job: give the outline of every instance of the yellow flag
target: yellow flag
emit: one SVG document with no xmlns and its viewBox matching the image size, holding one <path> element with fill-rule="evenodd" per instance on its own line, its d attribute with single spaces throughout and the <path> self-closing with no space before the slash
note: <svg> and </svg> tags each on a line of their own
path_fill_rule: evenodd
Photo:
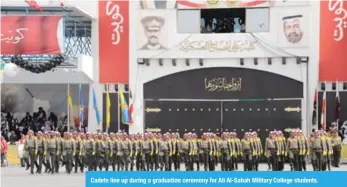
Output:
<svg viewBox="0 0 347 187">
<path fill-rule="evenodd" d="M 107 85 L 106 100 L 106 127 L 108 128 L 110 127 L 110 123 L 111 115 L 110 117 L 111 102 L 109 92 L 109 88 Z"/>
<path fill-rule="evenodd" d="M 67 97 L 68 101 L 68 106 L 71 112 L 72 110 L 72 108 L 73 104 L 70 90 L 70 85 L 68 85 L 68 91 L 67 95 L 68 93 Z"/>
</svg>

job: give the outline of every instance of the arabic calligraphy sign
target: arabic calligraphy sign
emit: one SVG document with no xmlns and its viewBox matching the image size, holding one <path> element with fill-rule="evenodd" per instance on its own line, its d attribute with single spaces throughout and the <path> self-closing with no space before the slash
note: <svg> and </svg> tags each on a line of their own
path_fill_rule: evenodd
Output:
<svg viewBox="0 0 347 187">
<path fill-rule="evenodd" d="M 233 78 L 229 80 L 227 78 L 223 77 L 219 77 L 211 79 L 205 78 L 204 83 L 205 81 L 205 90 L 211 92 L 232 92 L 241 91 L 242 87 L 242 78 Z"/>
<path fill-rule="evenodd" d="M 62 16 L 1 16 L 0 20 L 1 24 L 1 54 L 57 54 L 61 53 L 62 49 L 60 45 L 60 40 L 62 40 L 63 32 L 61 28 L 62 24 Z"/>
<path fill-rule="evenodd" d="M 347 39 L 344 35 L 347 31 L 347 2 L 343 0 L 331 0 L 327 1 L 321 1 L 320 20 L 321 20 L 320 27 L 320 67 L 320 73 L 319 77 L 320 81 L 347 81 L 347 75 L 345 71 L 347 68 L 346 58 L 347 44 Z"/>
<path fill-rule="evenodd" d="M 99 0 L 99 68 L 99 81 L 102 83 L 128 83 L 129 79 L 129 1 L 116 0 L 112 0 L 104 1 Z"/>
<path fill-rule="evenodd" d="M 257 43 L 256 41 L 246 40 L 191 40 L 187 39 L 180 43 L 180 51 L 186 52 L 193 51 L 217 52 L 224 52 L 222 51 L 231 52 L 247 52 L 255 50 L 256 48 L 255 44 Z"/>
</svg>

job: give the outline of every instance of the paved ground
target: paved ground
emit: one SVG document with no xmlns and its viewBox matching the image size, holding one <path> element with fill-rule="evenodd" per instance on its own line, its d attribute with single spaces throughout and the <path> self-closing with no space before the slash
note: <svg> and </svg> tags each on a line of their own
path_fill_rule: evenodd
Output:
<svg viewBox="0 0 347 187">
<path fill-rule="evenodd" d="M 21 187 L 25 186 L 46 187 L 50 186 L 57 187 L 85 187 L 84 174 L 81 173 L 68 175 L 68 174 L 62 172 L 58 174 L 50 175 L 52 174 L 45 174 L 37 175 L 39 174 L 31 175 L 30 176 L 29 172 L 24 169 L 17 166 L 9 166 L 11 167 L 1 168 L 1 186 L 8 187 Z M 333 171 L 347 171 L 347 165 L 341 165 L 340 168 L 332 168 Z M 260 170 L 264 171 L 267 170 L 267 166 L 263 163 L 260 167 Z M 289 166 L 287 165 L 285 170 L 289 170 Z M 308 170 L 312 170 L 312 166 L 309 166 Z M 242 167 L 241 163 L 238 167 Z"/>
</svg>

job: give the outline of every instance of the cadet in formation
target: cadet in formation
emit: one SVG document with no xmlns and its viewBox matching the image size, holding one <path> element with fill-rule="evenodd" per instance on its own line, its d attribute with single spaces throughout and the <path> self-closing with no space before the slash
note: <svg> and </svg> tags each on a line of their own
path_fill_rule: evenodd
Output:
<svg viewBox="0 0 347 187">
<path fill-rule="evenodd" d="M 59 173 L 59 168 L 64 165 L 66 173 L 83 172 L 86 167 L 89 171 L 110 171 L 179 171 L 183 169 L 187 171 L 215 171 L 219 163 L 222 171 L 230 171 L 239 170 L 239 163 L 243 162 L 243 171 L 258 171 L 260 162 L 265 158 L 268 164 L 268 170 L 283 171 L 285 162 L 288 162 L 292 171 L 301 171 L 306 170 L 307 158 L 311 159 L 315 171 L 330 170 L 331 165 L 338 167 L 341 153 L 341 139 L 335 130 L 330 135 L 323 131 L 315 131 L 310 138 L 306 138 L 300 129 L 290 131 L 290 135 L 287 140 L 281 131 L 271 131 L 265 141 L 264 148 L 261 140 L 256 132 L 246 132 L 241 140 L 235 132 L 225 132 L 218 136 L 212 133 L 203 133 L 199 139 L 195 133 L 185 133 L 181 139 L 179 133 L 168 133 L 164 134 L 156 133 L 133 134 L 129 135 L 125 133 L 64 133 L 62 138 L 58 132 L 37 133 L 35 137 L 33 132 L 29 131 L 26 137 L 24 145 L 24 160 L 32 175 L 36 167 L 36 173 Z M 181 162 L 185 167 L 181 168 Z"/>
</svg>

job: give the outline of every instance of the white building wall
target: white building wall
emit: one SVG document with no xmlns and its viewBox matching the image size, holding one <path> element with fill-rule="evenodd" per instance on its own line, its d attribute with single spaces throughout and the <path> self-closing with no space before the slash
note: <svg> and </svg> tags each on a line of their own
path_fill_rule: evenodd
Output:
<svg viewBox="0 0 347 187">
<path fill-rule="evenodd" d="M 278 27 L 276 24 L 276 14 L 282 11 L 292 10 L 296 12 L 301 8 L 301 12 L 310 12 L 310 19 L 309 23 L 310 28 L 309 35 L 311 36 L 309 42 L 309 47 L 305 48 L 286 48 L 277 52 L 278 54 L 273 56 L 287 56 L 288 53 L 300 56 L 305 56 L 309 57 L 308 69 L 304 64 L 298 66 L 294 60 L 287 60 L 287 64 L 283 66 L 279 59 L 274 59 L 271 66 L 267 65 L 265 58 L 272 55 L 255 55 L 251 53 L 247 56 L 250 58 L 262 57 L 258 59 L 259 65 L 254 66 L 252 62 L 247 63 L 247 58 L 245 61 L 245 68 L 249 68 L 267 71 L 279 74 L 299 80 L 303 81 L 308 90 L 304 89 L 305 96 L 303 110 L 303 116 L 305 127 L 310 123 L 311 116 L 313 108 L 313 101 L 314 93 L 318 80 L 318 74 L 319 34 L 320 21 L 319 23 L 320 9 L 319 2 L 311 1 L 309 7 L 275 7 L 271 8 L 270 33 L 255 34 L 274 45 L 276 45 L 276 39 L 278 35 Z M 136 38 L 138 31 L 138 18 L 139 14 L 137 1 L 130 1 L 130 19 L 129 21 L 130 27 L 130 59 L 129 63 L 130 69 L 130 87 L 136 97 L 135 100 L 135 109 L 134 113 L 135 119 L 135 124 L 130 127 L 130 133 L 143 132 L 143 83 L 147 82 L 154 79 L 177 72 L 187 70 L 201 68 L 197 63 L 191 63 L 190 67 L 185 66 L 185 62 L 181 63 L 177 59 L 177 66 L 165 65 L 166 61 L 164 59 L 164 67 L 159 67 L 157 62 L 148 67 L 137 64 L 137 59 L 139 55 L 137 48 Z M 210 67 L 240 67 L 239 61 L 236 57 L 230 58 L 220 58 L 204 59 L 204 64 L 203 68 Z M 96 21 L 93 21 L 92 39 L 93 43 L 92 46 L 93 56 L 95 63 L 95 72 L 99 78 L 97 69 L 98 65 L 98 45 L 97 38 L 99 34 Z M 89 4 L 83 5 L 83 4 L 76 6 L 89 14 L 97 16 L 97 4 L 94 4 L 95 9 L 90 7 L 93 5 Z M 100 109 L 102 107 L 102 97 L 103 87 L 97 90 Z M 169 36 L 173 40 L 178 41 L 183 35 Z M 207 35 L 203 37 L 213 37 L 213 35 Z M 96 128 L 89 126 L 91 131 Z M 94 118 L 94 116 L 90 116 L 90 120 Z M 309 125 L 306 131 L 310 131 Z M 195 58 L 191 61 L 197 61 Z"/>
<path fill-rule="evenodd" d="M 302 104 L 302 116 L 303 130 L 308 133 L 311 129 L 311 116 L 313 108 L 313 101 L 314 93 L 318 80 L 319 27 L 319 2 L 311 2 L 309 7 L 275 7 L 271 8 L 270 33 L 255 33 L 255 35 L 266 41 L 271 45 L 276 46 L 279 25 L 276 24 L 277 19 L 276 15 L 283 11 L 292 11 L 297 12 L 297 10 L 304 12 L 309 12 L 310 18 L 308 23 L 310 28 L 309 33 L 305 34 L 310 36 L 309 43 L 309 47 L 293 48 L 286 48 L 273 51 L 271 55 L 269 52 L 259 53 L 250 53 L 246 55 L 243 54 L 239 56 L 245 58 L 245 65 L 241 67 L 265 71 L 279 74 L 304 82 L 304 98 Z M 216 55 L 210 58 L 204 58 L 204 66 L 200 67 L 197 59 L 191 59 L 191 66 L 186 66 L 184 60 L 176 59 L 177 67 L 171 66 L 171 59 L 166 59 L 164 55 L 153 55 L 157 58 L 162 58 L 164 66 L 159 66 L 157 60 L 153 59 L 150 60 L 151 66 L 138 65 L 134 56 L 143 57 L 142 52 L 136 51 L 137 43 L 131 40 L 130 47 L 131 52 L 130 71 L 130 81 L 131 89 L 136 93 L 135 104 L 136 108 L 134 113 L 135 119 L 135 124 L 130 127 L 130 133 L 143 132 L 144 123 L 143 98 L 143 84 L 149 81 L 174 73 L 187 70 L 212 67 L 240 67 L 239 59 L 234 56 L 227 57 L 227 56 L 216 57 Z M 136 3 L 132 3 L 130 21 L 130 35 L 136 35 L 139 27 L 137 23 L 139 14 Z M 287 64 L 282 66 L 282 60 L 278 57 L 283 56 L 290 56 L 292 55 L 309 57 L 309 64 L 297 64 L 294 58 L 287 59 Z M 177 34 L 169 36 L 170 41 L 180 41 L 188 35 Z M 194 37 L 201 37 L 213 40 L 213 34 L 206 34 L 202 36 L 191 35 Z M 267 57 L 277 57 L 272 59 L 272 65 L 267 65 Z M 258 58 L 258 65 L 254 66 L 252 58 Z M 227 38 L 232 38 L 234 34 L 230 34 Z M 173 54 L 169 54 L 167 58 L 172 58 Z M 188 54 L 185 58 L 190 58 Z"/>
</svg>

